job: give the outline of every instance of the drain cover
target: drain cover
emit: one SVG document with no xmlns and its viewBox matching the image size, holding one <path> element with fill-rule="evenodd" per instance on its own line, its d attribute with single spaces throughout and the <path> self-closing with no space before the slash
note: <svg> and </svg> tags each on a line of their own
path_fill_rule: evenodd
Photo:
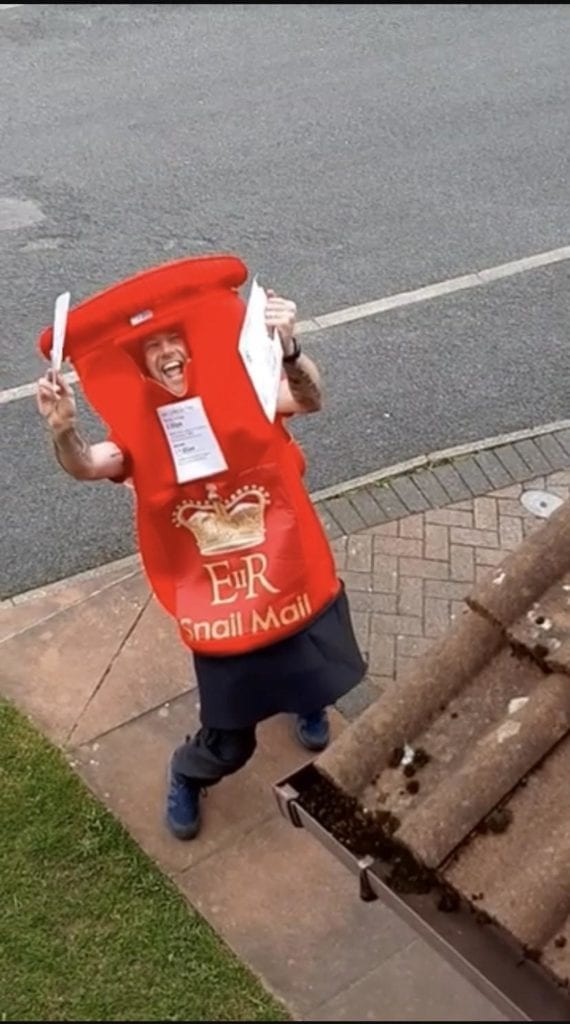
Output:
<svg viewBox="0 0 570 1024">
<path fill-rule="evenodd" d="M 548 518 L 559 506 L 563 504 L 563 499 L 556 495 L 545 491 L 537 490 L 531 490 L 524 492 L 520 500 L 524 507 L 534 515 L 541 518 Z"/>
</svg>

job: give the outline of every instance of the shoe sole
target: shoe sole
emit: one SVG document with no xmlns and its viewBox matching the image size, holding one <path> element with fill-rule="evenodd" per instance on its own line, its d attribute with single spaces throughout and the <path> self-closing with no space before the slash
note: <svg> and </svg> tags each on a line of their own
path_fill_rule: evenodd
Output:
<svg viewBox="0 0 570 1024">
<path fill-rule="evenodd" d="M 330 744 L 330 735 L 321 743 L 306 740 L 303 736 L 297 724 L 295 726 L 295 734 L 298 741 L 303 748 L 311 752 L 322 752 Z"/>
<path fill-rule="evenodd" d="M 199 833 L 201 824 L 199 820 L 193 827 L 181 828 L 177 826 L 169 820 L 168 816 L 165 817 L 165 822 L 171 834 L 177 839 L 183 841 L 189 841 L 196 838 Z"/>
</svg>

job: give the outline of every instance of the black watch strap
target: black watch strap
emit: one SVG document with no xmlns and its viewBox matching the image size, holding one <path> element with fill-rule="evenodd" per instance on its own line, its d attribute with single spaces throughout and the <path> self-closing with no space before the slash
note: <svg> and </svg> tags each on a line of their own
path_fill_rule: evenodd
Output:
<svg viewBox="0 0 570 1024">
<path fill-rule="evenodd" d="M 293 343 L 294 347 L 292 352 L 288 355 L 283 355 L 283 362 L 289 364 L 294 362 L 298 359 L 301 354 L 301 348 L 297 338 L 293 337 Z"/>
</svg>

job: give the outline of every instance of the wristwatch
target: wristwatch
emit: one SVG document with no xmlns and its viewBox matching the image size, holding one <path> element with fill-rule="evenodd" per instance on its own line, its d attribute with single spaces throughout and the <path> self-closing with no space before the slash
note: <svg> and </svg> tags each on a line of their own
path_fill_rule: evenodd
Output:
<svg viewBox="0 0 570 1024">
<path fill-rule="evenodd" d="M 288 355 L 283 355 L 283 363 L 293 363 L 298 359 L 301 354 L 301 348 L 299 343 L 296 337 L 292 337 L 294 347 L 292 352 Z"/>
</svg>

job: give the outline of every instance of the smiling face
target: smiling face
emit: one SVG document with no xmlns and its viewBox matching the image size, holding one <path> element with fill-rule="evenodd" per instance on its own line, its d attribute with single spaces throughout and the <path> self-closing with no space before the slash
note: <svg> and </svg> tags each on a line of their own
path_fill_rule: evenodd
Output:
<svg viewBox="0 0 570 1024">
<path fill-rule="evenodd" d="M 144 357 L 147 370 L 150 376 L 169 390 L 173 394 L 179 396 L 184 394 L 186 387 L 184 368 L 189 359 L 189 355 L 184 340 L 175 332 L 161 332 L 145 340 L 144 347 Z"/>
</svg>

